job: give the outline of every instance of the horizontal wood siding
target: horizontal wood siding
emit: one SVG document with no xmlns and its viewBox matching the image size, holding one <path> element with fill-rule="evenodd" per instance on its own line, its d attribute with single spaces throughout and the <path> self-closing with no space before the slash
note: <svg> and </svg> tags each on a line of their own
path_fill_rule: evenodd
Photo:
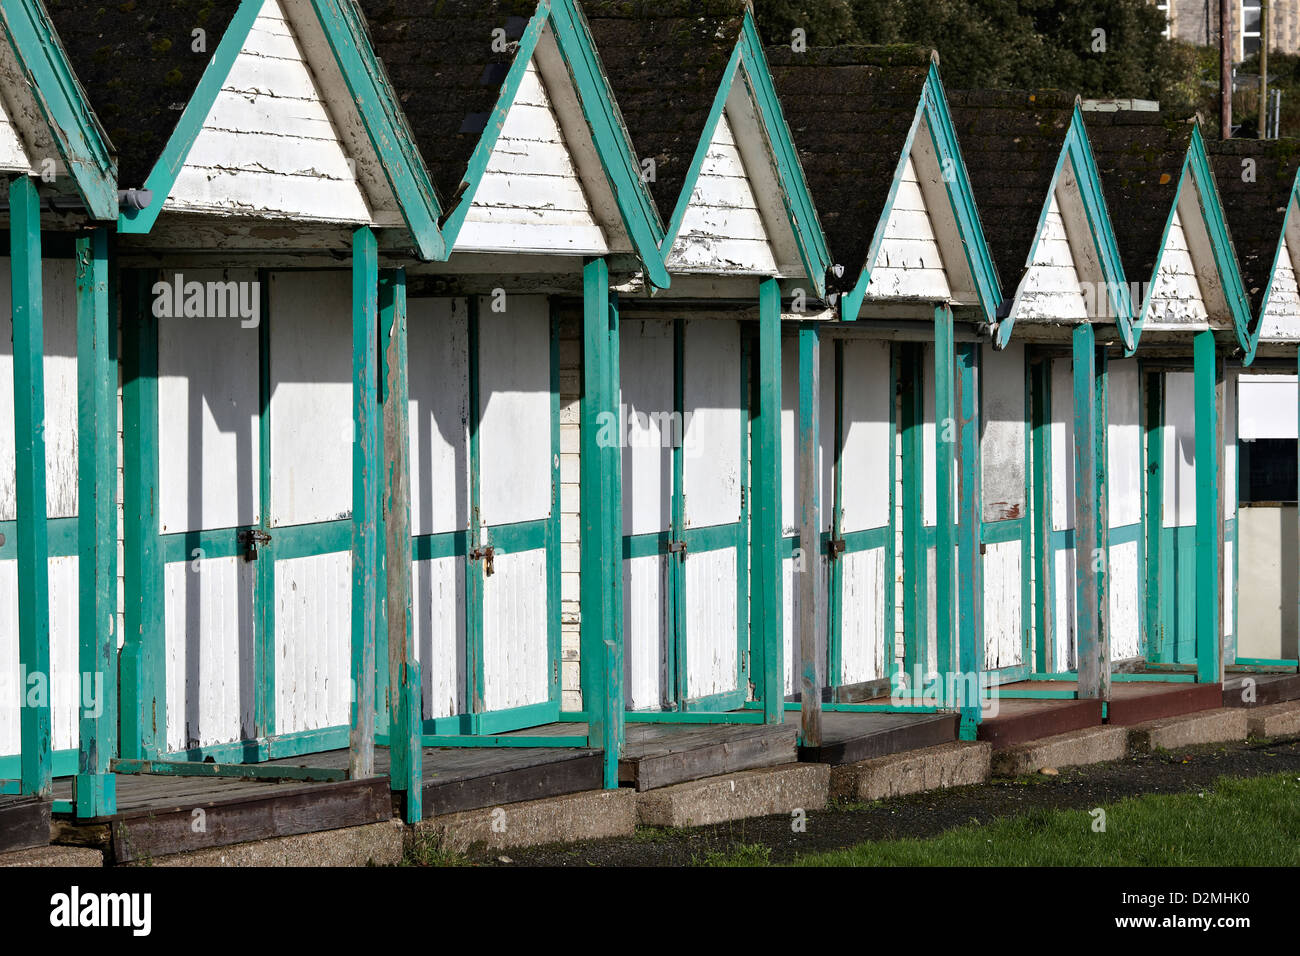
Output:
<svg viewBox="0 0 1300 956">
<path fill-rule="evenodd" d="M 1088 315 L 1080 278 L 1057 196 L 1053 193 L 1045 220 L 1034 251 L 1033 259 L 1022 283 L 1017 316 L 1027 319 L 1061 321 L 1086 319 Z"/>
<path fill-rule="evenodd" d="M 895 197 L 879 252 L 873 265 L 866 295 L 870 298 L 924 298 L 943 301 L 952 295 L 935 231 L 934 221 L 924 197 L 913 160 L 909 155 Z"/>
</svg>

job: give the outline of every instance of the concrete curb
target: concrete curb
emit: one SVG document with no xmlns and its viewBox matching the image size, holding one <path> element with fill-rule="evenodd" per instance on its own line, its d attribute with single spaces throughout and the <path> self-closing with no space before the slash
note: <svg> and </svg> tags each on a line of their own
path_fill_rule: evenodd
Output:
<svg viewBox="0 0 1300 956">
<path fill-rule="evenodd" d="M 99 850 L 81 847 L 51 845 L 43 847 L 32 848 L 0 854 L 0 868 L 9 867 L 64 867 L 91 868 L 104 866 L 104 854 Z"/>
<path fill-rule="evenodd" d="M 260 867 L 300 866 L 317 867 L 342 867 L 376 865 L 395 865 L 402 860 L 404 827 L 399 820 L 391 820 L 362 826 L 315 832 L 169 855 L 122 864 L 126 866 L 221 867 L 255 866 Z"/>
<path fill-rule="evenodd" d="M 938 789 L 984 783 L 990 778 L 992 744 L 982 742 L 956 742 L 880 757 L 832 768 L 830 790 L 833 798 L 862 801 L 868 801 Z"/>
<path fill-rule="evenodd" d="M 1127 755 L 1129 744 L 1129 728 L 1120 726 L 1100 726 L 1073 731 L 1025 743 L 994 753 L 992 760 L 992 771 L 996 776 L 1014 777 L 1048 768 L 1093 764 L 1122 759 Z"/>
<path fill-rule="evenodd" d="M 1290 701 L 1247 709 L 1248 719 L 1248 731 L 1250 736 L 1261 738 L 1273 738 L 1300 735 L 1300 701 Z"/>
<path fill-rule="evenodd" d="M 1197 713 L 1160 719 L 1130 727 L 1130 748 L 1141 754 L 1157 748 L 1172 749 L 1188 746 L 1244 740 L 1247 735 L 1247 711 L 1241 708 L 1221 708 Z"/>
<path fill-rule="evenodd" d="M 472 850 L 490 850 L 582 841 L 632 835 L 635 831 L 637 802 L 635 792 L 629 789 L 591 791 L 437 816 L 416 823 L 413 838 L 434 839 L 443 851 L 462 853 Z"/>
<path fill-rule="evenodd" d="M 797 763 L 757 769 L 678 784 L 637 794 L 637 815 L 639 823 L 649 826 L 674 827 L 700 826 L 748 818 L 791 813 L 797 810 L 815 810 L 825 808 L 828 799 L 831 768 L 826 764 Z"/>
</svg>

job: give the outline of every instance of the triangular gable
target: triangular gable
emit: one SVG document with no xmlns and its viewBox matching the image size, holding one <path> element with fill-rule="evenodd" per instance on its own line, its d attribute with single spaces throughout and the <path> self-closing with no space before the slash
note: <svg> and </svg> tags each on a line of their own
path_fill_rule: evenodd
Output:
<svg viewBox="0 0 1300 956">
<path fill-rule="evenodd" d="M 40 0 L 7 0 L 0 8 L 5 42 L 0 43 L 0 81 L 5 91 L 2 104 L 7 122 L 0 129 L 0 164 L 5 171 L 52 177 L 56 183 L 69 175 L 86 210 L 94 219 L 111 220 L 117 216 L 116 171 L 105 139 Z M 44 158 L 56 159 L 53 170 L 42 167 Z"/>
<path fill-rule="evenodd" d="M 493 110 L 484 123 L 482 134 L 469 161 L 459 196 L 443 221 L 443 234 L 450 248 L 465 248 L 460 238 L 478 199 L 480 211 L 493 201 L 489 194 L 480 201 L 479 192 L 489 177 L 489 167 L 526 76 L 534 68 L 556 109 L 554 113 L 596 222 L 601 225 L 611 252 L 622 246 L 634 252 L 645 267 L 650 283 L 665 289 L 670 281 L 659 252 L 663 228 L 640 173 L 640 169 L 583 19 L 571 0 L 541 0 L 522 35 Z"/>
<path fill-rule="evenodd" d="M 1021 281 L 1016 290 L 1006 318 L 999 324 L 998 341 L 1002 347 L 1009 343 L 1016 320 L 1115 322 L 1128 349 L 1135 345 L 1130 298 L 1114 232 L 1105 206 L 1098 173 L 1079 108 L 1076 104 Z"/>
<path fill-rule="evenodd" d="M 1253 338 L 1250 359 L 1259 342 L 1300 341 L 1300 288 L 1297 283 L 1297 276 L 1300 272 L 1300 197 L 1293 185 L 1281 236 Z"/>
<path fill-rule="evenodd" d="M 437 229 L 438 209 L 434 193 L 381 66 L 375 58 L 354 5 L 346 0 L 322 0 L 310 4 L 283 0 L 242 0 L 160 157 L 144 184 L 156 198 L 145 210 L 123 209 L 118 230 L 128 233 L 149 233 L 161 210 L 292 219 L 299 221 L 408 227 L 423 259 L 439 257 L 445 251 Z"/>
<path fill-rule="evenodd" d="M 1244 351 L 1251 352 L 1250 311 L 1198 122 L 1193 128 L 1189 148 L 1152 275 L 1143 290 L 1135 324 L 1135 338 L 1148 326 L 1165 330 L 1185 330 L 1231 324 Z"/>
<path fill-rule="evenodd" d="M 844 319 L 855 320 L 868 294 L 875 302 L 893 298 L 909 301 L 944 301 L 977 306 L 989 321 L 994 321 L 1001 301 L 1000 285 L 983 233 L 937 69 L 933 62 L 904 148 L 898 160 L 888 201 L 874 233 L 865 266 L 852 292 L 841 300 Z M 940 262 L 933 266 L 934 248 L 938 249 Z M 941 268 L 943 283 L 937 280 Z"/>
<path fill-rule="evenodd" d="M 825 274 L 830 258 L 785 116 L 781 108 L 751 10 L 746 9 L 742 31 L 721 82 L 711 112 L 666 233 L 664 244 L 665 261 L 673 272 L 725 272 L 809 279 L 817 295 L 825 292 Z"/>
<path fill-rule="evenodd" d="M 453 251 L 535 253 L 602 256 L 614 252 L 630 252 L 632 248 L 612 193 L 601 170 L 597 150 L 584 123 L 574 121 L 581 114 L 576 95 L 549 28 L 544 28 L 511 102 L 455 241 Z"/>
</svg>

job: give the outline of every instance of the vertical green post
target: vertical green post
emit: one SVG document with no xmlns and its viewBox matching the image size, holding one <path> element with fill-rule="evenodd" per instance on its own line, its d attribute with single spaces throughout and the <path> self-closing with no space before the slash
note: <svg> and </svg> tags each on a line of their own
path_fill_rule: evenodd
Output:
<svg viewBox="0 0 1300 956">
<path fill-rule="evenodd" d="M 1222 680 L 1221 639 L 1221 614 L 1219 600 L 1222 547 L 1220 516 L 1222 512 L 1219 497 L 1220 465 L 1218 444 L 1220 363 L 1212 331 L 1208 329 L 1195 334 L 1194 341 L 1196 524 L 1196 653 L 1198 682 L 1213 683 Z"/>
<path fill-rule="evenodd" d="M 413 649 L 411 576 L 413 560 L 410 509 L 410 462 L 407 311 L 405 271 L 384 269 L 379 279 L 380 353 L 383 368 L 382 387 L 384 462 L 383 517 L 384 521 L 388 694 L 386 710 L 389 720 L 390 788 L 404 794 L 404 819 L 411 824 L 422 819 L 421 687 L 419 665 Z"/>
<path fill-rule="evenodd" d="M 903 506 L 902 549 L 904 652 L 904 669 L 917 677 L 917 692 L 927 670 L 928 643 L 926 625 L 928 571 L 924 537 L 923 465 L 924 461 L 924 396 L 922 363 L 918 346 L 904 344 L 897 347 L 902 406 L 900 427 L 903 445 L 901 487 Z"/>
<path fill-rule="evenodd" d="M 956 683 L 957 695 L 953 703 L 960 711 L 959 733 L 962 740 L 975 740 L 981 717 L 981 665 L 984 659 L 983 630 L 983 567 L 981 551 L 982 497 L 978 371 L 980 347 L 978 343 L 965 343 L 956 350 L 956 376 L 957 476 L 959 489 L 957 507 L 958 654 L 957 661 L 960 680 Z"/>
<path fill-rule="evenodd" d="M 1072 352 L 1075 480 L 1074 520 L 1075 536 L 1076 621 L 1075 626 L 1079 698 L 1103 699 L 1104 683 L 1103 672 L 1107 670 L 1109 654 L 1104 644 L 1105 634 L 1099 628 L 1101 570 L 1105 559 L 1099 548 L 1097 520 L 1098 514 L 1096 408 L 1096 353 L 1094 331 L 1091 323 L 1085 322 L 1074 327 Z"/>
<path fill-rule="evenodd" d="M 775 278 L 761 281 L 759 292 L 758 404 L 753 420 L 754 441 L 752 463 L 754 491 L 754 561 L 752 600 L 754 608 L 751 629 L 751 652 L 758 661 L 756 688 L 766 724 L 782 724 L 784 711 L 782 527 L 781 454 L 781 321 L 782 309 L 780 284 Z"/>
<path fill-rule="evenodd" d="M 100 227 L 76 240 L 77 285 L 78 422 L 79 669 L 84 683 L 88 676 L 96 690 L 92 702 L 83 699 L 79 727 L 79 761 L 75 784 L 76 815 L 81 818 L 110 816 L 116 812 L 115 776 L 109 773 L 110 761 L 117 749 L 116 572 L 117 527 L 116 498 L 117 406 L 116 402 L 115 329 L 109 317 L 107 228 Z"/>
<path fill-rule="evenodd" d="M 800 500 L 800 540 L 802 553 L 802 568 L 795 564 L 798 572 L 801 727 L 804 746 L 819 747 L 822 743 L 821 697 L 823 665 L 818 652 L 818 629 L 824 626 L 824 620 L 818 613 L 821 580 L 820 543 L 821 539 L 819 454 L 820 448 L 820 353 L 819 332 L 816 324 L 805 324 L 798 332 L 799 389 L 798 467 Z"/>
<path fill-rule="evenodd" d="M 934 363 L 935 387 L 936 540 L 936 652 L 940 702 L 948 703 L 947 685 L 956 668 L 954 653 L 957 624 L 955 617 L 957 528 L 953 496 L 958 440 L 954 391 L 954 329 L 952 309 L 946 304 L 935 308 L 935 340 Z"/>
<path fill-rule="evenodd" d="M 1161 616 L 1161 540 L 1163 523 L 1164 457 L 1162 418 L 1164 374 L 1159 372 L 1143 376 L 1144 384 L 1145 481 L 1142 513 L 1145 544 L 1145 602 L 1141 650 L 1147 660 L 1161 659 L 1163 647 Z"/>
<path fill-rule="evenodd" d="M 1032 486 L 1034 569 L 1036 579 L 1034 671 L 1051 672 L 1054 668 L 1054 559 L 1052 543 L 1051 446 L 1051 361 L 1043 357 L 1030 362 Z"/>
<path fill-rule="evenodd" d="M 374 776 L 374 751 L 378 548 L 379 463 L 378 456 L 380 423 L 377 402 L 378 362 L 378 254 L 376 238 L 370 227 L 361 227 L 353 233 L 352 269 L 354 429 L 353 458 L 352 569 L 352 646 L 351 662 L 352 692 L 351 725 L 349 737 L 349 775 L 353 780 Z"/>
<path fill-rule="evenodd" d="M 1097 628 L 1099 655 L 1099 698 L 1108 701 L 1111 695 L 1111 638 L 1109 612 L 1109 519 L 1108 496 L 1108 359 L 1104 346 L 1098 346 L 1095 351 L 1094 366 L 1094 426 L 1095 430 L 1094 467 L 1096 549 L 1093 561 L 1097 602 Z"/>
<path fill-rule="evenodd" d="M 622 751 L 625 732 L 623 676 L 624 672 L 622 512 L 622 447 L 616 442 L 603 449 L 604 495 L 607 505 L 607 541 L 604 548 L 604 580 L 608 584 L 610 613 L 607 619 L 604 661 L 607 689 L 606 727 L 612 729 L 614 745 L 610 748 L 614 756 L 607 759 L 606 776 L 611 788 L 618 785 L 616 759 Z M 607 410 L 620 416 L 620 328 L 617 296 L 610 293 L 608 304 L 607 344 L 603 390 Z"/>
<path fill-rule="evenodd" d="M 617 401 L 617 389 L 611 378 L 616 360 L 610 354 L 617 346 L 617 326 L 610 327 L 616 312 L 611 308 L 608 266 L 604 259 L 592 259 L 584 265 L 583 386 L 580 413 L 581 453 L 581 585 L 581 684 L 590 745 L 602 750 L 604 757 L 603 783 L 607 789 L 617 788 L 624 722 L 622 655 L 619 644 L 621 607 L 617 603 L 621 578 L 621 533 L 617 533 L 615 509 L 622 506 L 610 496 L 619 479 L 609 473 L 619 465 L 619 447 L 603 448 L 600 436 Z"/>
<path fill-rule="evenodd" d="M 10 184 L 10 259 L 12 286 L 14 425 L 16 461 L 16 548 L 18 563 L 18 641 L 22 699 L 20 707 L 21 788 L 23 793 L 48 795 L 52 789 L 50 634 L 48 524 L 47 519 L 41 229 L 39 201 L 34 179 L 19 175 Z M 30 694 L 37 680 L 44 683 L 44 693 Z"/>
<path fill-rule="evenodd" d="M 150 305 L 153 283 L 158 274 L 141 270 L 128 272 L 121 283 L 123 356 L 124 558 L 123 572 L 125 592 L 123 645 L 120 657 L 120 756 L 131 759 L 153 759 L 163 752 L 166 734 L 165 656 L 163 647 L 162 566 L 159 560 L 158 355 L 158 321 Z"/>
</svg>

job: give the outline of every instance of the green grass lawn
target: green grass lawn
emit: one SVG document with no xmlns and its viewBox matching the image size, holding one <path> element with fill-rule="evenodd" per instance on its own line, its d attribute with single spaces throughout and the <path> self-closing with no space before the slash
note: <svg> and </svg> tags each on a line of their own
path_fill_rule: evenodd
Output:
<svg viewBox="0 0 1300 956">
<path fill-rule="evenodd" d="M 1146 796 L 1124 800 L 1105 808 L 1105 832 L 1093 832 L 1094 817 L 1087 811 L 1039 811 L 1020 817 L 1002 819 L 986 825 L 970 824 L 932 838 L 865 843 L 842 851 L 812 854 L 794 860 L 796 866 L 1179 866 L 1246 865 L 1293 866 L 1300 864 L 1300 779 L 1293 773 L 1259 778 L 1221 778 L 1212 789 L 1201 793 Z M 767 861 L 751 847 L 740 847 L 725 857 L 714 855 L 703 861 L 709 865 L 760 865 Z"/>
</svg>

